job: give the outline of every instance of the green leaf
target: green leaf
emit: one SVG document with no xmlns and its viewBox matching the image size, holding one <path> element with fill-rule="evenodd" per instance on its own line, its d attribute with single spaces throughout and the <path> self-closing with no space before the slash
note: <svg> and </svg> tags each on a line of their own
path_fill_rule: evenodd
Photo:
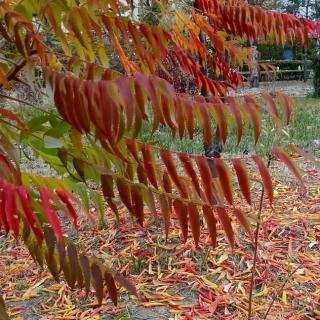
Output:
<svg viewBox="0 0 320 320">
<path fill-rule="evenodd" d="M 90 195 L 92 200 L 93 200 L 97 207 L 97 209 L 99 213 L 99 227 L 102 228 L 104 227 L 105 221 L 105 214 L 104 203 L 102 198 L 99 192 L 95 191 L 91 191 Z"/>
</svg>

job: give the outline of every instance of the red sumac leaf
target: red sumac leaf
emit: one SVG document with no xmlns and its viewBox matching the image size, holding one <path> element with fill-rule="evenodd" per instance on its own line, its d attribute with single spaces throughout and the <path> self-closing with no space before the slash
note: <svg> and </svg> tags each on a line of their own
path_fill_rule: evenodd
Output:
<svg viewBox="0 0 320 320">
<path fill-rule="evenodd" d="M 225 231 L 229 242 L 232 247 L 234 247 L 234 233 L 232 228 L 231 221 L 226 210 L 222 207 L 217 206 L 216 208 L 218 216 L 223 228 Z"/>
<path fill-rule="evenodd" d="M 233 211 L 236 217 L 242 226 L 248 234 L 252 240 L 252 233 L 249 221 L 240 209 L 234 208 Z"/>
<path fill-rule="evenodd" d="M 161 194 L 159 199 L 160 201 L 161 212 L 163 217 L 164 222 L 166 239 L 168 239 L 169 230 L 170 226 L 170 210 L 168 201 L 165 195 Z"/>
<path fill-rule="evenodd" d="M 156 188 L 158 188 L 157 182 L 154 165 L 152 155 L 150 148 L 150 145 L 146 144 L 142 144 L 141 149 L 143 156 L 144 164 L 146 171 L 147 176 L 152 185 Z"/>
<path fill-rule="evenodd" d="M 120 197 L 123 203 L 128 209 L 131 213 L 134 213 L 132 205 L 132 201 L 130 191 L 130 185 L 126 182 L 127 181 L 123 178 L 120 177 L 116 179 L 116 182 Z"/>
<path fill-rule="evenodd" d="M 105 198 L 112 198 L 114 197 L 113 184 L 113 178 L 112 176 L 107 174 L 103 174 L 102 176 L 101 174 L 101 183 L 103 194 Z"/>
<path fill-rule="evenodd" d="M 140 159 L 138 155 L 137 145 L 135 140 L 133 139 L 126 139 L 126 145 L 128 149 L 133 156 L 137 163 L 140 164 Z"/>
<path fill-rule="evenodd" d="M 231 97 L 226 97 L 226 101 L 235 120 L 237 125 L 237 130 L 238 144 L 240 143 L 242 135 L 243 130 L 242 119 L 240 111 L 236 101 L 235 98 L 230 96 Z"/>
<path fill-rule="evenodd" d="M 69 244 L 67 248 L 68 255 L 70 267 L 70 282 L 69 284 L 71 288 L 73 288 L 75 284 L 75 282 L 78 277 L 78 272 L 79 272 L 77 251 L 75 245 L 71 244 Z"/>
<path fill-rule="evenodd" d="M 134 184 L 131 188 L 131 195 L 133 211 L 135 213 L 138 223 L 142 226 L 143 226 L 144 216 L 144 204 L 142 195 L 141 188 L 138 184 Z"/>
<path fill-rule="evenodd" d="M 74 158 L 73 160 L 73 164 L 75 169 L 83 181 L 85 181 L 85 163 L 82 159 Z"/>
<path fill-rule="evenodd" d="M 10 320 L 10 319 L 6 311 L 5 304 L 5 303 L 2 296 L 0 294 L 0 319 L 5 320 Z"/>
<path fill-rule="evenodd" d="M 9 225 L 7 220 L 5 207 L 6 197 L 6 183 L 4 180 L 0 180 L 0 219 L 1 224 L 4 226 L 7 235 L 9 231 Z"/>
<path fill-rule="evenodd" d="M 23 186 L 18 186 L 17 190 L 25 215 L 32 230 L 38 239 L 43 240 L 44 237 L 42 232 L 40 228 L 38 228 L 32 210 L 30 206 L 30 201 L 27 189 Z"/>
<path fill-rule="evenodd" d="M 191 179 L 192 181 L 192 183 L 196 191 L 200 196 L 201 192 L 201 191 L 197 176 L 197 175 L 194 169 L 190 158 L 189 158 L 187 154 L 183 153 L 179 153 L 178 156 L 186 172 Z"/>
<path fill-rule="evenodd" d="M 8 223 L 9 227 L 13 231 L 15 239 L 17 240 L 19 235 L 19 219 L 17 210 L 16 199 L 16 193 L 15 186 L 11 184 L 7 184 L 6 186 L 6 190 L 5 195 L 6 196 L 5 203 L 5 210 Z"/>
<path fill-rule="evenodd" d="M 265 92 L 264 91 L 261 95 L 267 103 L 268 109 L 269 109 L 269 113 L 272 115 L 274 122 L 278 128 L 281 128 L 282 126 L 281 124 L 279 112 L 274 101 L 272 97 L 269 93 Z"/>
<path fill-rule="evenodd" d="M 139 182 L 145 185 L 148 185 L 148 182 L 145 168 L 142 166 L 144 165 L 138 164 L 137 169 L 137 174 Z"/>
<path fill-rule="evenodd" d="M 13 121 L 16 122 L 16 123 L 20 129 L 25 130 L 29 129 L 28 128 L 27 125 L 20 120 L 14 113 L 9 110 L 2 108 L 0 108 L 0 115 L 3 116 L 3 117 Z M 0 70 L 1 72 L 1 68 Z"/>
<path fill-rule="evenodd" d="M 217 241 L 216 240 L 217 236 L 216 225 L 216 220 L 213 211 L 209 205 L 205 205 L 202 207 L 203 211 L 204 217 L 206 221 L 208 228 L 209 234 L 210 236 L 213 249 L 215 249 Z"/>
<path fill-rule="evenodd" d="M 86 294 L 87 296 L 90 291 L 90 282 L 91 278 L 90 269 L 90 265 L 89 260 L 87 256 L 83 254 L 81 254 L 79 259 L 80 261 L 81 268 L 84 276 L 85 284 L 85 288 Z"/>
<path fill-rule="evenodd" d="M 245 96 L 245 99 L 244 108 L 251 119 L 253 125 L 255 140 L 255 142 L 256 144 L 259 139 L 261 131 L 261 116 L 260 112 L 259 107 L 253 98 L 248 96 Z"/>
<path fill-rule="evenodd" d="M 203 134 L 204 142 L 208 144 L 211 144 L 212 142 L 212 138 L 211 121 L 208 110 L 207 104 L 201 103 L 199 103 L 200 112 L 202 125 L 203 127 Z"/>
<path fill-rule="evenodd" d="M 249 179 L 245 164 L 243 160 L 241 159 L 233 159 L 232 161 L 238 180 L 241 191 L 245 198 L 247 202 L 251 205 L 251 195 L 250 188 Z"/>
<path fill-rule="evenodd" d="M 183 184 L 180 180 L 177 173 L 174 162 L 171 155 L 170 151 L 163 149 L 160 150 L 160 155 L 167 169 L 170 176 L 174 182 L 178 189 L 182 197 L 185 198 L 187 197 L 187 193 L 185 188 Z"/>
<path fill-rule="evenodd" d="M 175 102 L 175 112 L 176 122 L 178 126 L 178 128 L 179 138 L 182 139 L 184 134 L 185 128 L 185 122 L 184 109 L 182 105 L 182 102 L 178 99 L 176 99 Z"/>
<path fill-rule="evenodd" d="M 280 92 L 277 92 L 276 94 L 280 102 L 280 104 L 284 111 L 287 122 L 287 124 L 289 124 L 291 116 L 292 109 L 292 105 L 290 104 L 293 104 L 292 97 L 287 96 Z"/>
<path fill-rule="evenodd" d="M 47 247 L 47 251 L 49 260 L 53 257 L 54 251 L 56 246 L 57 240 L 54 233 L 53 229 L 47 226 L 45 226 L 44 230 L 44 234 L 45 240 Z"/>
<path fill-rule="evenodd" d="M 172 193 L 172 185 L 171 180 L 167 172 L 165 172 L 164 171 L 162 180 L 163 188 L 164 189 L 166 193 Z"/>
<path fill-rule="evenodd" d="M 189 203 L 188 206 L 188 213 L 190 225 L 195 244 L 197 247 L 199 242 L 200 236 L 200 220 L 198 210 L 196 205 L 192 203 Z"/>
<path fill-rule="evenodd" d="M 56 213 L 52 208 L 49 202 L 51 198 L 47 189 L 45 188 L 39 188 L 41 199 L 44 209 L 45 213 L 52 228 L 60 240 L 63 241 L 63 236 L 61 226 L 58 218 Z"/>
<path fill-rule="evenodd" d="M 202 156 L 198 156 L 200 157 L 196 157 L 196 162 L 199 169 L 200 174 L 202 183 L 203 186 L 206 194 L 207 202 L 210 203 L 213 201 L 213 196 L 212 177 L 211 172 L 206 158 Z"/>
<path fill-rule="evenodd" d="M 267 168 L 259 156 L 253 156 L 252 159 L 254 160 L 258 167 L 266 193 L 269 199 L 270 204 L 272 204 L 273 198 L 273 189 L 272 180 Z"/>
<path fill-rule="evenodd" d="M 146 191 L 146 201 L 149 209 L 153 215 L 153 216 L 155 220 L 156 224 L 158 224 L 158 216 L 157 211 L 153 194 L 151 189 L 149 187 Z"/>
<path fill-rule="evenodd" d="M 227 124 L 225 116 L 223 112 L 223 105 L 221 100 L 214 96 L 210 98 L 210 99 L 213 104 L 213 106 L 215 113 L 217 117 L 218 126 L 219 130 L 219 139 L 223 141 L 225 144 L 227 137 L 228 133 Z"/>
<path fill-rule="evenodd" d="M 294 175 L 299 181 L 302 187 L 305 189 L 305 186 L 300 171 L 298 167 L 294 162 L 290 156 L 281 148 L 274 147 L 272 150 L 272 152 L 279 160 L 283 162 Z"/>
<path fill-rule="evenodd" d="M 103 304 L 102 303 L 104 287 L 103 286 L 103 280 L 102 273 L 100 268 L 96 263 L 92 263 L 91 268 L 91 273 L 93 280 L 93 285 L 95 289 L 96 295 L 98 302 L 99 305 Z"/>
<path fill-rule="evenodd" d="M 231 175 L 229 170 L 223 161 L 224 160 L 218 159 L 214 159 L 214 161 L 218 174 L 221 184 L 222 189 L 227 200 L 232 206 L 233 203 L 233 190 L 232 186 Z"/>
<path fill-rule="evenodd" d="M 179 221 L 180 227 L 181 229 L 184 242 L 186 242 L 188 235 L 188 210 L 187 206 L 180 200 L 176 199 L 173 202 L 173 206 L 176 214 Z"/>
<path fill-rule="evenodd" d="M 130 293 L 130 294 L 135 296 L 138 297 L 138 294 L 134 285 L 123 276 L 119 274 L 115 276 L 115 280 Z"/>
<path fill-rule="evenodd" d="M 114 279 L 110 273 L 106 271 L 105 270 L 104 277 L 107 287 L 108 292 L 111 299 L 114 305 L 117 306 L 117 290 Z"/>
<path fill-rule="evenodd" d="M 70 201 L 69 196 L 69 194 L 63 190 L 55 190 L 56 193 L 60 199 L 66 206 L 69 214 L 73 221 L 75 227 L 77 228 L 79 227 L 78 225 L 77 214 L 73 206 Z"/>
</svg>

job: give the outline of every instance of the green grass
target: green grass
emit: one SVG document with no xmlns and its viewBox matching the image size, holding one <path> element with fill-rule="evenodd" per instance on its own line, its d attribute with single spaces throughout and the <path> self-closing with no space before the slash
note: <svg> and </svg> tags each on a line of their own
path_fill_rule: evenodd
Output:
<svg viewBox="0 0 320 320">
<path fill-rule="evenodd" d="M 257 145 L 254 144 L 253 130 L 251 126 L 245 128 L 243 136 L 239 145 L 237 145 L 237 129 L 232 123 L 229 129 L 228 138 L 223 148 L 223 154 L 232 155 L 242 154 L 246 149 L 249 153 L 264 154 L 274 146 L 280 146 L 292 143 L 314 154 L 320 152 L 311 148 L 310 144 L 313 140 L 320 139 L 320 99 L 308 97 L 296 98 L 296 108 L 292 115 L 290 124 L 284 128 L 280 132 L 274 129 L 273 122 L 269 116 L 263 116 L 261 135 Z M 192 140 L 185 138 L 181 140 L 177 137 L 173 139 L 170 129 L 166 127 L 159 129 L 151 136 L 151 125 L 147 124 L 143 129 L 142 140 L 154 143 L 163 148 L 190 153 L 203 154 L 202 130 L 196 127 L 194 139 Z"/>
<path fill-rule="evenodd" d="M 280 146 L 292 143 L 314 154 L 319 154 L 319 150 L 315 150 L 309 146 L 313 140 L 320 139 L 320 98 L 304 97 L 296 98 L 296 103 L 297 107 L 294 111 L 289 126 L 284 127 L 284 132 L 275 131 L 273 123 L 269 116 L 263 116 L 261 136 L 256 146 L 254 142 L 252 126 L 244 128 L 244 133 L 239 145 L 237 145 L 237 129 L 233 123 L 228 124 L 228 138 L 223 148 L 223 153 L 227 155 L 236 155 L 241 154 L 246 150 L 252 154 L 264 154 L 274 146 Z M 154 143 L 163 148 L 190 153 L 203 154 L 203 147 L 202 130 L 199 125 L 196 129 L 193 141 L 185 137 L 181 140 L 177 137 L 173 139 L 170 129 L 166 127 L 159 129 L 151 136 L 151 129 L 152 127 L 150 123 L 144 123 L 142 135 L 142 140 Z M 22 119 L 26 120 L 44 114 L 41 110 L 26 106 L 21 108 L 18 112 Z M 45 110 L 55 113 L 50 107 Z"/>
</svg>

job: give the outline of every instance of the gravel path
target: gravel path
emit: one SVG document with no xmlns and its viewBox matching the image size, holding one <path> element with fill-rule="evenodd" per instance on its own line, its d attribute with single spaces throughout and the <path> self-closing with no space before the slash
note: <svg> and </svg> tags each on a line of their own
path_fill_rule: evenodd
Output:
<svg viewBox="0 0 320 320">
<path fill-rule="evenodd" d="M 264 91 L 271 92 L 280 91 L 288 95 L 298 97 L 310 95 L 313 93 L 313 88 L 312 81 L 305 82 L 303 81 L 298 81 L 292 80 L 294 81 L 288 81 L 266 82 L 261 82 L 259 88 L 249 88 L 248 83 L 245 83 L 243 88 L 240 89 L 236 92 L 230 92 L 230 95 L 234 96 L 248 94 L 257 94 Z"/>
</svg>

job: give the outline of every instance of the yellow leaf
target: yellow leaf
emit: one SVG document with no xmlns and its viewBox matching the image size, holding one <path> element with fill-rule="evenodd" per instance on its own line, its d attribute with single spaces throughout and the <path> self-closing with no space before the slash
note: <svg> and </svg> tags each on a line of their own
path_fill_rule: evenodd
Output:
<svg viewBox="0 0 320 320">
<path fill-rule="evenodd" d="M 227 254 L 223 254 L 225 255 L 220 256 L 219 261 L 218 259 L 217 264 L 221 264 L 222 263 L 226 260 L 228 259 L 228 255 Z"/>
<path fill-rule="evenodd" d="M 256 297 L 260 297 L 264 296 L 268 293 L 269 289 L 270 288 L 264 287 L 264 289 L 259 292 L 254 296 Z"/>
<path fill-rule="evenodd" d="M 286 306 L 288 302 L 287 301 L 287 294 L 285 290 L 283 290 L 282 295 L 282 301 Z"/>
</svg>

